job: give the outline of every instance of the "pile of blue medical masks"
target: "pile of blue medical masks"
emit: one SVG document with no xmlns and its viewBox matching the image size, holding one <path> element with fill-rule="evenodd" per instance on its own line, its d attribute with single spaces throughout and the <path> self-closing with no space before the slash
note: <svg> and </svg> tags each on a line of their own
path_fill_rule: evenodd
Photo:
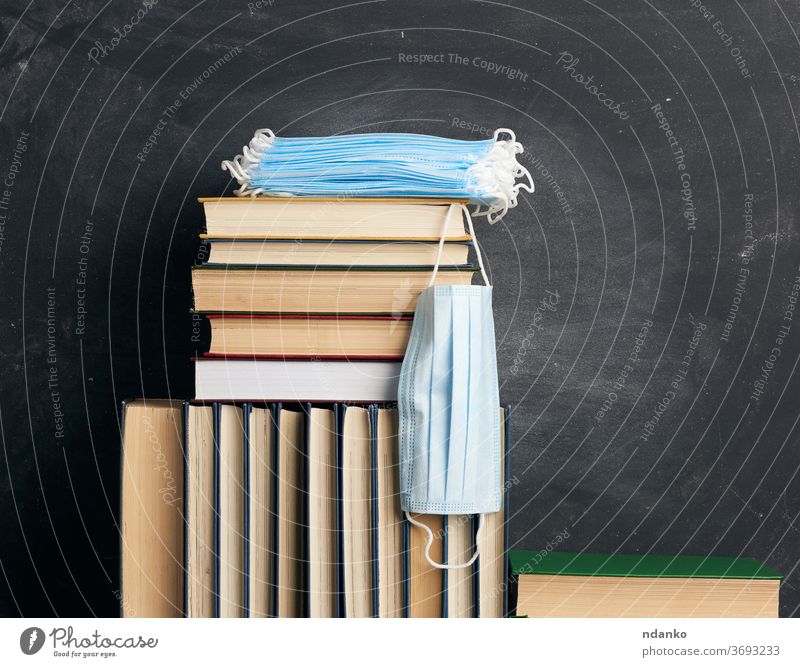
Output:
<svg viewBox="0 0 800 667">
<path fill-rule="evenodd" d="M 404 197 L 465 199 L 478 206 L 473 215 L 485 215 L 490 223 L 497 222 L 508 210 L 516 206 L 519 190 L 534 192 L 530 174 L 516 159 L 523 149 L 511 130 L 498 129 L 492 139 L 475 141 L 454 140 L 427 135 L 396 133 L 380 133 L 301 138 L 277 137 L 270 129 L 259 129 L 240 155 L 222 162 L 222 168 L 228 170 L 241 186 L 235 193 L 240 196 L 299 196 Z M 500 135 L 508 135 L 509 139 L 500 139 Z M 525 177 L 527 182 L 516 182 Z"/>
</svg>

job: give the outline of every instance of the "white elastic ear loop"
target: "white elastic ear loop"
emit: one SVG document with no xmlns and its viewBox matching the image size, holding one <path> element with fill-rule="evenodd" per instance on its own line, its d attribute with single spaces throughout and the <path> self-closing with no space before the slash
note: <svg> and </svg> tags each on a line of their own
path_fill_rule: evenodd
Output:
<svg viewBox="0 0 800 667">
<path fill-rule="evenodd" d="M 473 246 L 474 246 L 480 270 L 486 286 L 492 286 L 485 270 L 480 249 L 474 229 L 472 218 L 466 205 L 462 205 L 462 209 L 463 213 L 466 217 L 470 234 L 472 238 Z"/>
<path fill-rule="evenodd" d="M 484 526 L 484 514 L 479 514 L 479 523 L 476 535 L 476 544 L 474 553 L 470 560 L 465 563 L 453 565 L 446 565 L 432 560 L 430 553 L 434 538 L 431 528 L 425 524 L 412 518 L 410 512 L 405 512 L 406 517 L 411 524 L 424 530 L 427 535 L 427 539 L 425 547 L 425 558 L 431 566 L 438 569 L 451 570 L 468 568 L 472 566 L 479 556 L 479 550 L 480 540 Z"/>
<path fill-rule="evenodd" d="M 255 167 L 264 155 L 264 151 L 271 146 L 275 138 L 274 132 L 267 128 L 259 128 L 255 133 L 248 145 L 243 147 L 242 154 L 237 155 L 231 160 L 225 160 L 221 162 L 221 169 L 230 173 L 242 187 L 233 192 L 238 196 L 255 196 L 265 191 L 261 188 L 251 189 L 249 185 L 251 175 L 249 169 Z"/>
<path fill-rule="evenodd" d="M 528 185 L 523 183 L 514 185 L 517 193 L 519 189 L 523 189 L 530 193 L 535 193 L 535 185 L 531 175 L 528 169 L 520 165 L 519 168 L 520 172 L 520 176 L 525 176 L 528 181 Z"/>
<path fill-rule="evenodd" d="M 225 160 L 221 162 L 221 168 L 223 171 L 228 170 L 241 186 L 243 185 L 248 181 L 249 177 L 244 169 L 243 165 L 241 163 L 243 156 L 241 155 L 237 155 L 231 160 Z"/>
<path fill-rule="evenodd" d="M 491 226 L 500 221 L 505 215 L 509 209 L 510 205 L 510 202 L 506 200 L 502 207 L 495 207 L 494 209 L 490 209 L 487 213 L 487 220 Z M 498 215 L 494 215 L 494 217 L 492 217 L 494 213 L 498 213 Z"/>
<path fill-rule="evenodd" d="M 449 218 L 449 214 L 445 219 L 443 225 L 438 246 L 437 254 L 434 267 L 428 286 L 429 287 L 433 286 L 440 264 L 448 226 Z"/>
<path fill-rule="evenodd" d="M 510 142 L 516 142 L 516 137 L 515 133 L 511 130 L 507 128 L 498 128 L 494 133 L 493 138 L 496 142 L 498 139 L 500 134 L 507 133 L 511 138 Z"/>
</svg>

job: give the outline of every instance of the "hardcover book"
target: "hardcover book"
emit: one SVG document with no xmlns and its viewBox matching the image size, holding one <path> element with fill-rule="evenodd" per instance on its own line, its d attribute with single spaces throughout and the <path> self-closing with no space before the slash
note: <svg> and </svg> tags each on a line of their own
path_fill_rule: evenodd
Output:
<svg viewBox="0 0 800 667">
<path fill-rule="evenodd" d="M 183 404 L 173 401 L 138 401 L 125 406 L 122 514 L 123 615 L 130 616 L 249 617 L 428 616 L 502 616 L 505 612 L 504 588 L 507 495 L 492 532 L 481 542 L 481 556 L 473 569 L 445 573 L 428 565 L 422 552 L 425 538 L 405 520 L 399 502 L 398 410 L 374 404 L 365 407 L 339 404 Z M 473 517 L 421 516 L 433 526 L 437 537 L 432 556 L 441 562 L 463 562 L 476 549 Z"/>
<path fill-rule="evenodd" d="M 314 357 L 321 359 L 402 359 L 410 334 L 413 318 L 409 316 L 363 315 L 316 315 L 294 314 L 272 315 L 208 314 L 211 331 L 211 346 L 206 356 L 215 357 L 273 358 L 286 359 Z"/>
<path fill-rule="evenodd" d="M 465 201 L 448 199 L 383 199 L 288 197 L 233 198 L 200 198 L 205 213 L 207 237 L 278 239 L 393 240 L 439 241 L 443 231 L 448 242 L 470 240 L 465 228 L 462 206 Z"/>
<path fill-rule="evenodd" d="M 262 265 L 285 266 L 307 265 L 316 266 L 421 266 L 435 264 L 439 251 L 439 244 L 435 242 L 405 241 L 362 241 L 335 239 L 237 239 L 214 238 L 205 240 L 209 247 L 208 266 L 219 265 L 244 265 L 257 266 Z M 467 263 L 469 242 L 447 242 L 442 246 L 441 263 L 447 265 L 462 265 Z"/>
<path fill-rule="evenodd" d="M 511 550 L 510 554 L 511 572 L 517 583 L 516 615 L 570 617 L 777 617 L 780 574 L 752 558 L 577 553 Z"/>
<path fill-rule="evenodd" d="M 122 404 L 123 436 L 121 461 L 120 604 L 122 617 L 174 617 L 183 615 L 184 599 L 183 564 L 184 548 L 183 493 L 183 423 L 181 402 L 166 400 L 138 400 Z"/>
<path fill-rule="evenodd" d="M 250 314 L 265 313 L 326 313 L 343 314 L 366 313 L 413 313 L 419 294 L 429 285 L 433 266 L 402 267 L 370 266 L 341 268 L 335 267 L 296 266 L 288 269 L 282 266 L 213 266 L 205 265 L 192 268 L 192 279 L 196 311 L 217 313 L 230 312 Z M 457 267 L 441 266 L 435 277 L 435 285 L 470 285 L 475 270 L 470 264 Z"/>
</svg>

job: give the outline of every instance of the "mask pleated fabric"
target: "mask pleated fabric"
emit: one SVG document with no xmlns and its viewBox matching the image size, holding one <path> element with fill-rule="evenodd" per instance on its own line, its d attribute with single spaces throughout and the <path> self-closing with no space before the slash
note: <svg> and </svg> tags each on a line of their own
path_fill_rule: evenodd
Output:
<svg viewBox="0 0 800 667">
<path fill-rule="evenodd" d="M 222 169 L 230 172 L 241 187 L 234 192 L 240 196 L 295 196 L 404 197 L 466 199 L 477 206 L 472 215 L 486 216 L 490 223 L 496 222 L 511 208 L 517 205 L 519 190 L 534 192 L 531 175 L 516 159 L 524 150 L 510 129 L 498 129 L 492 139 L 472 141 L 450 139 L 428 135 L 401 133 L 377 133 L 319 137 L 278 137 L 270 129 L 259 129 L 240 155 L 222 162 Z"/>
<path fill-rule="evenodd" d="M 398 392 L 400 466 L 400 502 L 409 522 L 427 533 L 425 554 L 430 566 L 442 569 L 460 569 L 470 567 L 476 561 L 485 514 L 500 511 L 502 503 L 501 444 L 498 382 L 492 304 L 492 292 L 475 237 L 472 221 L 466 214 L 484 285 L 435 285 L 445 236 L 441 237 L 436 261 L 429 285 L 418 298 L 412 330 L 400 374 Z M 479 525 L 475 551 L 467 563 L 444 564 L 434 561 L 429 554 L 434 537 L 429 527 L 414 518 L 413 513 L 455 515 L 479 514 Z"/>
</svg>

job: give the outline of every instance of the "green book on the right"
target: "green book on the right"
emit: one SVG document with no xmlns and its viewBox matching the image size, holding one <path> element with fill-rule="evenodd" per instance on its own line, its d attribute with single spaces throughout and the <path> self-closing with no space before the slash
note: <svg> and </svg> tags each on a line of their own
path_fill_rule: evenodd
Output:
<svg viewBox="0 0 800 667">
<path fill-rule="evenodd" d="M 781 575 L 771 568 L 751 558 L 742 557 L 600 554 L 512 550 L 509 555 L 511 574 L 517 585 L 516 615 L 536 617 L 778 617 L 778 598 Z"/>
</svg>

